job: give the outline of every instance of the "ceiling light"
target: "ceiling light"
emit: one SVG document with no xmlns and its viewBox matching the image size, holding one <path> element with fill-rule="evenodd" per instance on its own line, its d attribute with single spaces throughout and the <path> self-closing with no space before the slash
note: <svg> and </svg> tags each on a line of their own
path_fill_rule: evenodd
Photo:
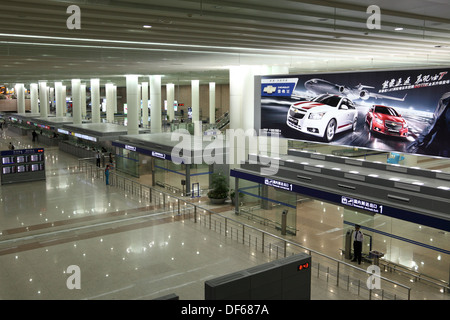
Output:
<svg viewBox="0 0 450 320">
<path fill-rule="evenodd" d="M 149 29 L 153 27 L 150 25 L 143 25 L 143 28 Z"/>
<path fill-rule="evenodd" d="M 396 29 L 395 27 L 395 31 L 402 31 L 405 29 L 401 27 L 397 27 Z"/>
</svg>

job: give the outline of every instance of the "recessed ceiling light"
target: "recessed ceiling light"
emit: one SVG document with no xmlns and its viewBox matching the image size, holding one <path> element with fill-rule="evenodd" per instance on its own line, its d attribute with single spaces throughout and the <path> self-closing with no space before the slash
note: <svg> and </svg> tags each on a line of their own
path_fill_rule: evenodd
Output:
<svg viewBox="0 0 450 320">
<path fill-rule="evenodd" d="M 396 29 L 395 27 L 395 31 L 402 31 L 405 29 L 401 27 L 397 27 Z"/>
<path fill-rule="evenodd" d="M 150 29 L 148 28 L 152 28 L 152 26 L 150 25 L 143 25 L 143 28 Z"/>
</svg>

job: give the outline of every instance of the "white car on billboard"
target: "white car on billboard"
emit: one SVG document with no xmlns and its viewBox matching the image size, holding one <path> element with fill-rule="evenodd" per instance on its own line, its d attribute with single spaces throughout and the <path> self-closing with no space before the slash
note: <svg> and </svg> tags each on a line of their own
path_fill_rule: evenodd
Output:
<svg viewBox="0 0 450 320">
<path fill-rule="evenodd" d="M 289 109 L 287 116 L 287 125 L 290 127 L 303 133 L 323 138 L 327 142 L 332 141 L 336 134 L 342 132 L 349 130 L 355 130 L 357 122 L 357 117 L 358 113 L 353 102 L 348 98 L 337 95 L 327 94 L 323 94 L 310 101 L 305 101 L 292 104 Z"/>
</svg>

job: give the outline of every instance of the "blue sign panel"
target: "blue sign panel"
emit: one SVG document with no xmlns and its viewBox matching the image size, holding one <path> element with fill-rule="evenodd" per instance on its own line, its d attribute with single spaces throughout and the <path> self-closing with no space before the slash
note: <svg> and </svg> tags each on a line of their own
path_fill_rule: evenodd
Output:
<svg viewBox="0 0 450 320">
<path fill-rule="evenodd" d="M 261 96 L 268 97 L 272 96 L 281 97 L 291 97 L 297 84 L 298 80 L 297 78 L 278 78 L 276 79 L 263 79 L 261 83 Z"/>
</svg>

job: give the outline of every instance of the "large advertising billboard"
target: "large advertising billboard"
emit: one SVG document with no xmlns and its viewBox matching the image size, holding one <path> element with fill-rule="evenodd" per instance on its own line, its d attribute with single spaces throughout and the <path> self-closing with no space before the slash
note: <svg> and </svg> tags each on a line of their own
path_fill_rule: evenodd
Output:
<svg viewBox="0 0 450 320">
<path fill-rule="evenodd" d="M 276 133 L 285 138 L 318 142 L 355 147 L 362 147 L 377 150 L 450 157 L 450 66 L 449 68 L 392 71 L 374 71 L 305 75 L 261 76 L 261 119 L 260 128 L 265 134 Z"/>
</svg>

